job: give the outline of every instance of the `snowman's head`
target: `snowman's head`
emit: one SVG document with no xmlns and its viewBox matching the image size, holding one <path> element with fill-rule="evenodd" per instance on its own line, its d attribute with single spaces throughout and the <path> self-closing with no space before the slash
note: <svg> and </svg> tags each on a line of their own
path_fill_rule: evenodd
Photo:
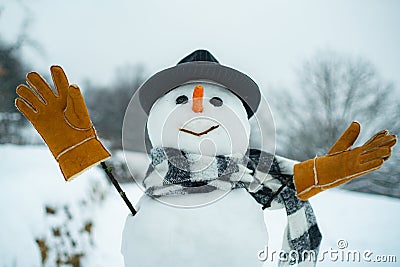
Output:
<svg viewBox="0 0 400 267">
<path fill-rule="evenodd" d="M 209 82 L 200 81 L 186 83 L 175 88 L 158 99 L 153 105 L 150 110 L 147 124 L 148 135 L 153 147 L 170 147 L 179 149 L 187 152 L 194 153 L 206 156 L 225 155 L 244 155 L 249 145 L 250 127 L 248 119 L 248 114 L 240 98 L 223 86 Z"/>
</svg>

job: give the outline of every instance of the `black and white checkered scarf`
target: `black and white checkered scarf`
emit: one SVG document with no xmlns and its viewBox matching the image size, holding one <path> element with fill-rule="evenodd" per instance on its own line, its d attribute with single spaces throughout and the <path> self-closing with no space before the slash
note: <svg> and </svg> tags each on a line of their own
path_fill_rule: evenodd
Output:
<svg viewBox="0 0 400 267">
<path fill-rule="evenodd" d="M 143 183 L 147 194 L 155 197 L 205 193 L 217 190 L 229 190 L 239 188 L 245 188 L 249 193 L 263 208 L 285 208 L 287 215 L 287 225 L 285 229 L 285 236 L 282 249 L 286 252 L 287 261 L 281 261 L 279 266 L 293 265 L 297 262 L 302 266 L 315 266 L 317 256 L 321 240 L 321 236 L 312 207 L 308 201 L 303 201 L 297 198 L 291 170 L 283 170 L 279 159 L 268 153 L 255 149 L 248 150 L 245 157 L 240 158 L 223 156 L 207 157 L 185 152 L 177 149 L 156 147 L 152 149 L 151 154 L 152 163 L 150 165 Z M 315 256 L 311 261 L 302 259 L 304 254 Z"/>
</svg>

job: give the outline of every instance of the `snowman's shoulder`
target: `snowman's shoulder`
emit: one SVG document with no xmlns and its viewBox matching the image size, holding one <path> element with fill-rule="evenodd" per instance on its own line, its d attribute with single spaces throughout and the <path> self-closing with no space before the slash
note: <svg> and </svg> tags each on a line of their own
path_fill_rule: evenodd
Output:
<svg viewBox="0 0 400 267">
<path fill-rule="evenodd" d="M 279 164 L 280 170 L 282 174 L 293 175 L 294 173 L 294 165 L 295 165 L 300 162 L 295 160 L 290 159 L 277 155 L 275 155 L 275 158 L 278 164 Z"/>
</svg>

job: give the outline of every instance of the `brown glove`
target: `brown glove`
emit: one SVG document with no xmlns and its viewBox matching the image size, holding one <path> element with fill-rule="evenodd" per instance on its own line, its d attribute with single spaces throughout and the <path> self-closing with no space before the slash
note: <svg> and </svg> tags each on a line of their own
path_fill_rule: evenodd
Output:
<svg viewBox="0 0 400 267">
<path fill-rule="evenodd" d="M 326 156 L 318 157 L 299 163 L 294 166 L 294 180 L 298 198 L 305 200 L 322 191 L 339 185 L 347 182 L 352 179 L 373 171 L 379 169 L 383 164 L 391 155 L 391 148 L 396 142 L 396 135 L 390 135 L 388 131 L 384 130 L 376 134 L 362 146 L 351 149 L 351 147 L 357 138 L 360 132 L 360 124 L 354 121 L 338 140 L 330 150 Z"/>
<path fill-rule="evenodd" d="M 99 163 L 109 158 L 110 154 L 101 143 L 98 139 L 96 133 L 89 116 L 83 97 L 78 86 L 69 83 L 63 69 L 59 66 L 52 66 L 50 70 L 57 93 L 56 95 L 46 81 L 37 72 L 30 72 L 26 78 L 28 86 L 22 84 L 17 87 L 16 91 L 19 96 L 16 100 L 16 107 L 32 124 L 45 141 L 59 165 L 64 177 L 67 181 L 78 175 L 86 169 Z"/>
</svg>

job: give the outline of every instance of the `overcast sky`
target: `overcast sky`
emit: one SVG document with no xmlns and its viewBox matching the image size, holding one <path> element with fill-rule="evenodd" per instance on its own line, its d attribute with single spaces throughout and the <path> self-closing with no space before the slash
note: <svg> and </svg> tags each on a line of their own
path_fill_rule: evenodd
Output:
<svg viewBox="0 0 400 267">
<path fill-rule="evenodd" d="M 127 0 L 104 1 L 100 0 L 71 0 L 67 1 L 41 0 L 30 1 L 20 0 L 27 9 L 23 9 L 18 1 L 10 0 L 1 0 L 0 5 L 1 9 L 0 24 L 1 36 L 7 41 L 13 41 L 18 33 L 24 16 L 29 15 L 32 19 L 29 30 L 30 37 L 41 44 L 46 52 L 45 56 L 30 48 L 24 49 L 24 56 L 35 71 L 48 72 L 49 65 L 58 64 L 64 67 L 71 81 L 80 84 L 86 79 L 99 83 L 107 83 L 112 81 L 116 67 L 128 64 L 144 63 L 148 75 L 176 64 L 182 57 L 198 48 L 208 48 L 222 64 L 233 67 L 246 73 L 254 79 L 263 89 L 278 86 L 294 86 L 295 69 L 301 65 L 302 61 L 312 56 L 316 51 L 328 49 L 351 55 L 360 56 L 371 61 L 377 68 L 383 77 L 396 83 L 398 92 L 400 84 L 400 1 L 388 0 L 282 1 L 253 0 L 241 1 L 231 0 L 227 1 L 215 0 L 190 1 L 186 0 L 145 0 L 141 1 Z"/>
</svg>

